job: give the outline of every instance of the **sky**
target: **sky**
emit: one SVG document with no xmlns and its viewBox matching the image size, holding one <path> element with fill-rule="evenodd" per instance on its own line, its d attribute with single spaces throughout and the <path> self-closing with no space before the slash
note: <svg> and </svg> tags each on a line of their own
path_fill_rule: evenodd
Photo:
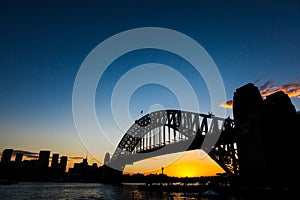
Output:
<svg viewBox="0 0 300 200">
<path fill-rule="evenodd" d="M 244 1 L 198 1 L 194 0 L 182 1 L 175 0 L 129 1 L 39 1 L 0 1 L 0 151 L 10 148 L 32 152 L 38 152 L 42 149 L 48 149 L 52 152 L 71 157 L 96 157 L 101 163 L 106 152 L 112 153 L 125 132 L 135 120 L 141 117 L 141 110 L 146 114 L 157 109 L 181 109 L 181 100 L 171 87 L 177 88 L 179 92 L 186 92 L 183 82 L 177 81 L 176 76 L 168 76 L 168 71 L 162 71 L 163 80 L 170 81 L 172 85 L 161 85 L 157 82 L 151 83 L 146 82 L 151 76 L 147 73 L 138 73 L 139 76 L 133 76 L 138 66 L 150 63 L 149 67 L 174 70 L 188 81 L 192 88 L 199 104 L 199 112 L 204 113 L 212 112 L 211 93 L 204 79 L 188 61 L 173 53 L 158 49 L 140 49 L 121 55 L 110 64 L 99 79 L 94 98 L 96 115 L 103 133 L 94 135 L 92 145 L 88 141 L 88 134 L 78 131 L 79 126 L 74 119 L 73 91 L 78 73 L 93 50 L 109 38 L 125 31 L 145 27 L 158 27 L 174 30 L 191 38 L 203 47 L 216 65 L 223 82 L 226 96 L 225 102 L 218 102 L 225 107 L 226 115 L 233 117 L 230 104 L 236 89 L 250 82 L 256 85 L 264 96 L 278 90 L 283 90 L 289 94 L 296 110 L 300 110 L 300 1 Z M 145 84 L 141 85 L 129 95 L 126 91 L 127 84 L 119 84 L 122 89 L 114 93 L 117 84 L 126 78 L 130 80 L 145 80 Z M 120 44 L 116 43 L 102 55 L 98 54 L 100 64 L 108 52 L 117 52 Z M 195 161 L 195 153 L 190 153 L 190 160 Z M 168 66 L 169 68 L 158 66 L 157 63 Z M 199 161 L 195 168 L 204 163 Z M 173 162 L 173 166 L 183 160 Z M 136 171 L 141 170 L 137 167 L 131 170 Z M 184 101 L 193 96 L 187 95 Z M 115 105 L 111 106 L 113 97 Z M 186 49 L 182 44 L 179 48 Z M 129 118 L 124 117 L 129 112 Z M 119 120 L 117 125 L 114 118 Z M 90 74 L 91 80 L 94 74 Z M 88 117 L 84 123 L 88 123 Z M 188 155 L 184 154 L 184 160 Z"/>
</svg>

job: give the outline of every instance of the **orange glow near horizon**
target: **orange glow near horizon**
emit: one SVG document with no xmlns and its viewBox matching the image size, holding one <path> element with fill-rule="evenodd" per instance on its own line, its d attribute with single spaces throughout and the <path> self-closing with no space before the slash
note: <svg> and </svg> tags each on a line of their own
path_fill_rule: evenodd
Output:
<svg viewBox="0 0 300 200">
<path fill-rule="evenodd" d="M 276 92 L 281 91 L 282 91 L 290 97 L 292 97 L 300 99 L 300 82 L 290 83 L 277 86 L 273 85 L 272 86 L 272 81 L 268 81 L 260 87 L 260 91 L 261 95 L 263 98 Z M 231 109 L 233 108 L 233 100 L 229 100 L 229 101 L 223 103 L 219 105 L 221 107 Z"/>
<path fill-rule="evenodd" d="M 162 174 L 162 167 L 164 168 L 164 174 L 175 177 L 191 177 L 210 176 L 214 176 L 218 173 L 224 173 L 224 170 L 217 164 L 205 153 L 201 150 L 193 150 L 195 151 L 190 151 L 182 153 L 171 154 L 149 159 L 137 162 L 132 165 L 127 165 L 124 170 L 124 174 L 133 174 L 140 173 L 145 175 L 152 174 Z M 163 166 L 160 165 L 162 161 L 167 161 L 165 160 L 171 161 L 168 166 Z"/>
<path fill-rule="evenodd" d="M 191 177 L 210 176 L 214 176 L 218 173 L 224 173 L 224 170 L 217 164 L 205 153 L 201 150 L 195 150 L 191 151 L 160 156 L 160 157 L 151 158 L 137 162 L 132 165 L 128 165 L 125 167 L 124 174 L 132 174 L 141 173 L 145 175 L 152 174 L 162 174 L 162 166 L 164 169 L 164 174 L 174 177 Z M 69 168 L 73 168 L 75 163 L 81 163 L 84 158 L 82 157 L 68 157 L 67 167 L 66 172 L 68 172 Z M 98 167 L 103 165 L 93 157 L 88 157 L 88 164 L 91 165 L 94 163 L 97 163 Z M 28 157 L 24 155 L 23 160 L 39 160 L 36 158 Z M 165 167 L 160 165 L 165 162 L 169 163 Z M 15 157 L 13 153 L 11 160 L 14 161 Z M 49 162 L 49 167 L 51 164 L 51 156 Z M 1 153 L 0 158 L 1 160 Z"/>
<path fill-rule="evenodd" d="M 68 159 L 66 172 L 67 171 L 68 173 L 69 169 L 69 168 L 73 168 L 75 163 L 80 163 L 86 158 L 80 157 L 71 157 L 69 158 Z M 102 166 L 102 163 L 100 162 L 95 158 L 91 157 L 87 157 L 88 166 L 89 165 L 93 165 L 91 164 L 96 163 L 98 167 Z"/>
</svg>

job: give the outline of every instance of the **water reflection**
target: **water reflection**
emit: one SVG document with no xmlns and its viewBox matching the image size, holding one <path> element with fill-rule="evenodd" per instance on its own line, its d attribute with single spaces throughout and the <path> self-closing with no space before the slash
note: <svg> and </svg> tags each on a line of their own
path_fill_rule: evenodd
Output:
<svg viewBox="0 0 300 200">
<path fill-rule="evenodd" d="M 5 200 L 12 200 L 10 199 L 19 200 L 28 199 L 32 200 L 49 199 L 56 199 L 65 200 L 69 199 L 82 200 L 92 200 L 90 199 L 105 200 L 107 199 L 112 200 L 169 200 L 183 200 L 181 199 L 189 200 L 196 199 L 205 200 L 209 200 L 213 197 L 202 197 L 195 193 L 184 193 L 151 191 L 142 191 L 138 190 L 138 185 L 131 184 L 118 186 L 114 185 L 106 185 L 98 183 L 51 183 L 21 182 L 21 183 L 10 185 L 0 185 L 0 199 Z M 231 197 L 222 197 L 222 199 L 233 200 L 238 199 Z"/>
</svg>

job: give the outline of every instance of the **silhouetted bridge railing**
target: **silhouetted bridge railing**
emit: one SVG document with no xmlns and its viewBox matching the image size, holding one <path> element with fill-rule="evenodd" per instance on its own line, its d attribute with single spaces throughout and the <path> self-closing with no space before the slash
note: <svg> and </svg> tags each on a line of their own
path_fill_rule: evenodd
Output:
<svg viewBox="0 0 300 200">
<path fill-rule="evenodd" d="M 107 165 L 115 169 L 122 171 L 127 164 L 132 164 L 137 161 L 149 158 L 173 153 L 199 149 L 203 150 L 214 160 L 229 174 L 238 174 L 238 162 L 237 151 L 234 136 L 234 123 L 232 119 L 228 118 L 226 119 L 217 117 L 211 114 L 203 114 L 177 110 L 160 110 L 148 114 L 135 121 L 135 122 L 124 135 L 117 147 L 110 161 Z"/>
</svg>

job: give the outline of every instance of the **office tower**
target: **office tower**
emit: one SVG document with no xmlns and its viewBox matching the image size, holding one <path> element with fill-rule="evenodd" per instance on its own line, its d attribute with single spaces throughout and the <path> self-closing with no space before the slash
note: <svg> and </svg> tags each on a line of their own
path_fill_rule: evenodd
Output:
<svg viewBox="0 0 300 200">
<path fill-rule="evenodd" d="M 6 165 L 10 163 L 11 158 L 13 151 L 13 149 L 5 149 L 2 154 L 1 163 L 2 165 Z"/>
<path fill-rule="evenodd" d="M 40 169 L 43 168 L 48 168 L 50 156 L 50 151 L 46 150 L 41 150 L 39 154 L 38 162 L 38 166 Z"/>
<path fill-rule="evenodd" d="M 58 164 L 59 154 L 52 154 L 51 165 L 51 169 L 57 169 L 58 168 Z"/>
<path fill-rule="evenodd" d="M 110 161 L 110 154 L 108 152 L 105 154 L 104 163 L 106 166 Z"/>
<path fill-rule="evenodd" d="M 17 153 L 15 159 L 15 163 L 18 165 L 22 163 L 23 155 L 23 153 Z"/>
<path fill-rule="evenodd" d="M 87 166 L 88 164 L 87 158 L 85 158 L 84 160 L 83 158 L 82 164 L 83 166 Z"/>
<path fill-rule="evenodd" d="M 68 157 L 66 156 L 62 156 L 60 159 L 59 167 L 59 171 L 61 172 L 65 172 L 66 170 Z"/>
</svg>

